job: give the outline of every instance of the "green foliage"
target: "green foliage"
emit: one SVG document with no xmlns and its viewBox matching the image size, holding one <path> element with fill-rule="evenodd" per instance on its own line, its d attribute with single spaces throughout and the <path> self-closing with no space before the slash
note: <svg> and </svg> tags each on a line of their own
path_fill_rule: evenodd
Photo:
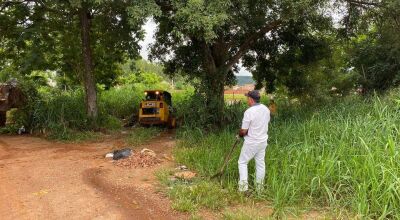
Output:
<svg viewBox="0 0 400 220">
<path fill-rule="evenodd" d="M 29 101 L 26 107 L 17 111 L 13 118 L 17 125 L 24 125 L 34 132 L 41 132 L 52 138 L 59 139 L 73 139 L 74 136 L 79 139 L 83 139 L 75 134 L 82 134 L 85 136 L 86 131 L 92 130 L 88 117 L 87 119 L 84 101 L 84 96 L 82 90 L 71 90 L 65 91 L 54 88 L 46 87 L 40 87 L 39 91 L 34 97 L 35 92 L 29 91 Z M 121 128 L 122 124 L 120 119 L 129 118 L 132 114 L 136 113 L 138 108 L 140 99 L 143 93 L 142 90 L 137 90 L 129 86 L 104 91 L 100 94 L 99 105 L 100 112 L 98 122 L 99 127 L 112 130 Z"/>
<path fill-rule="evenodd" d="M 400 200 L 398 193 L 400 186 L 397 180 L 400 176 L 398 152 L 397 146 L 400 140 L 398 91 L 394 91 L 389 97 L 382 99 L 376 96 L 370 100 L 362 100 L 354 97 L 316 109 L 310 106 L 306 109 L 297 108 L 281 111 L 279 117 L 275 117 L 270 125 L 269 138 L 266 159 L 267 174 L 264 194 L 260 194 L 260 199 L 271 201 L 276 212 L 280 213 L 285 212 L 285 207 L 311 207 L 315 206 L 330 207 L 332 211 L 339 209 L 348 210 L 355 215 L 365 218 L 400 218 Z M 205 133 L 199 130 L 188 130 L 180 133 L 183 141 L 175 153 L 177 161 L 186 165 L 190 168 L 198 171 L 200 175 L 209 176 L 215 173 L 221 164 L 224 155 L 234 142 L 234 132 L 227 130 L 216 133 Z M 236 185 L 238 176 L 237 162 L 239 151 L 236 151 L 223 179 L 223 183 L 227 185 Z M 254 165 L 250 164 L 250 175 L 254 170 Z"/>
<path fill-rule="evenodd" d="M 147 72 L 154 73 L 162 77 L 163 78 L 165 78 L 163 74 L 163 67 L 160 65 L 156 63 L 152 63 L 148 61 L 141 59 L 133 61 L 135 63 L 130 65 L 134 65 L 134 67 L 133 69 L 139 72 Z"/>
<path fill-rule="evenodd" d="M 135 128 L 126 139 L 127 143 L 132 147 L 136 147 L 150 140 L 158 135 L 160 135 L 161 131 L 159 128 L 153 127 L 148 128 L 138 127 L 140 128 Z"/>
<path fill-rule="evenodd" d="M 83 92 L 81 90 L 64 92 L 50 89 L 48 91 L 44 91 L 41 95 L 41 98 L 34 103 L 32 119 L 33 129 L 39 129 L 47 126 L 53 124 L 60 126 L 77 129 L 83 130 L 87 128 L 88 124 L 88 120 L 86 116 Z"/>
<path fill-rule="evenodd" d="M 223 214 L 223 218 L 221 219 L 228 220 L 263 220 L 274 219 L 273 217 L 269 217 L 265 215 L 261 214 L 261 217 L 259 213 L 249 213 L 249 210 L 244 210 L 238 209 L 240 210 L 225 211 Z"/>
<path fill-rule="evenodd" d="M 92 131 L 79 131 L 75 130 L 62 126 L 64 125 L 53 124 L 49 124 L 47 128 L 49 131 L 46 135 L 47 138 L 59 141 L 72 142 L 79 142 L 91 140 L 99 140 L 100 136 L 99 133 L 96 133 Z M 45 129 L 44 132 L 48 132 Z"/>
<path fill-rule="evenodd" d="M 326 54 L 325 49 L 326 45 L 309 37 L 307 33 L 320 32 L 317 30 L 331 26 L 330 22 L 320 10 L 327 1 L 323 0 L 313 1 L 304 0 L 300 1 L 233 1 L 227 0 L 219 1 L 184 1 L 173 0 L 160 2 L 156 1 L 161 13 L 153 18 L 159 25 L 156 35 L 156 42 L 153 46 L 151 54 L 152 58 L 160 60 L 163 64 L 167 74 L 183 74 L 189 78 L 198 80 L 196 86 L 197 92 L 203 96 L 205 109 L 212 118 L 208 118 L 210 123 L 221 126 L 224 121 L 223 117 L 224 113 L 223 92 L 225 85 L 234 85 L 235 77 L 233 73 L 238 71 L 238 61 L 245 56 L 266 57 L 274 57 L 277 52 L 272 50 L 285 50 L 286 46 L 298 39 L 303 39 L 296 49 L 302 46 L 308 50 L 303 50 L 304 54 L 300 59 L 307 65 L 310 61 Z"/>
<path fill-rule="evenodd" d="M 230 196 L 228 191 L 222 190 L 219 186 L 209 182 L 200 182 L 193 185 L 177 185 L 169 191 L 169 196 L 174 200 L 173 208 L 179 211 L 192 211 L 198 208 L 206 208 L 214 210 L 218 210 L 226 206 L 229 202 Z"/>
<path fill-rule="evenodd" d="M 0 134 L 16 134 L 18 131 L 19 127 L 17 125 L 13 124 L 9 125 L 4 126 L 6 127 L 0 127 Z"/>
<path fill-rule="evenodd" d="M 143 88 L 138 88 L 132 85 L 125 85 L 118 87 L 114 87 L 108 90 L 101 92 L 99 98 L 100 105 L 103 110 L 104 108 L 104 113 L 121 119 L 127 118 L 133 115 L 137 115 L 139 104 L 142 99 L 143 95 Z"/>
<path fill-rule="evenodd" d="M 244 103 L 240 103 L 231 105 L 225 105 L 223 112 L 223 118 L 219 119 L 217 115 L 210 113 L 207 107 L 205 97 L 200 94 L 193 92 L 189 92 L 183 95 L 173 98 L 174 103 L 174 107 L 177 111 L 176 110 L 176 115 L 181 122 L 182 122 L 180 126 L 187 128 L 208 129 L 212 129 L 216 120 L 221 120 L 220 123 L 223 124 L 223 127 L 235 127 L 239 126 L 242 114 L 242 113 L 236 109 L 244 109 L 245 107 Z"/>
<path fill-rule="evenodd" d="M 196 180 L 192 182 L 189 182 L 177 180 L 172 181 L 168 179 L 169 175 L 168 172 L 157 173 L 157 175 L 161 182 L 168 185 L 167 194 L 172 200 L 172 208 L 178 211 L 185 212 L 190 212 L 192 213 L 200 209 L 205 208 L 213 210 L 219 210 L 225 207 L 229 204 L 234 200 L 233 198 L 238 195 L 231 189 L 222 189 L 220 185 L 211 182 L 200 180 Z"/>
<path fill-rule="evenodd" d="M 145 86 L 153 86 L 153 85 L 161 82 L 162 80 L 161 76 L 158 75 L 158 74 L 150 72 L 138 72 L 136 73 L 132 73 L 126 76 L 120 78 L 120 80 L 119 80 L 121 84 L 131 84 L 140 83 L 144 85 Z"/>
<path fill-rule="evenodd" d="M 207 3 L 203 1 L 176 1 L 173 3 L 174 7 L 178 9 L 174 18 L 175 21 L 182 25 L 183 28 L 178 27 L 174 27 L 173 32 L 177 34 L 178 36 L 183 33 L 187 34 L 192 36 L 199 35 L 207 41 L 211 41 L 218 37 L 215 31 L 217 28 L 222 26 L 228 21 L 229 17 L 229 1 L 221 0 L 223 1 L 210 1 Z"/>
<path fill-rule="evenodd" d="M 377 91 L 384 91 L 395 86 L 400 85 L 400 46 L 399 42 L 400 38 L 391 30 L 380 30 L 371 32 L 367 35 L 362 35 L 354 40 L 351 53 L 352 57 L 351 62 L 356 68 L 359 75 L 359 82 L 362 87 L 370 92 Z M 399 26 L 398 30 L 400 30 Z"/>
<path fill-rule="evenodd" d="M 255 70 L 253 74 L 259 86 L 266 86 L 267 92 L 271 93 L 275 91 L 277 86 L 284 86 L 289 91 L 289 95 L 296 97 L 311 95 L 321 90 L 325 91 L 328 90 L 328 85 L 323 85 L 326 81 L 329 69 L 328 62 L 332 55 L 332 50 L 333 40 L 329 39 L 330 31 L 330 24 L 329 19 L 320 16 L 318 23 L 305 21 L 313 18 L 303 17 L 293 21 L 289 22 L 288 27 L 281 29 L 274 35 L 268 38 L 260 40 L 255 47 L 256 53 L 246 55 L 244 58 L 244 65 Z"/>
<path fill-rule="evenodd" d="M 4 67 L 0 68 L 0 81 L 1 83 L 6 82 L 11 79 L 14 78 L 18 78 L 18 75 L 16 69 L 11 66 L 2 66 Z"/>
<path fill-rule="evenodd" d="M 358 86 L 362 88 L 363 92 L 372 94 L 375 91 L 382 92 L 399 85 L 400 62 L 399 57 L 400 52 L 399 35 L 397 34 L 400 30 L 400 5 L 398 0 L 387 0 L 379 1 L 373 0 L 371 1 L 360 1 L 356 2 L 346 1 L 342 1 L 347 5 L 342 8 L 347 8 L 345 14 L 343 21 L 344 26 L 341 32 L 340 36 L 345 35 L 347 39 L 350 39 L 350 45 L 347 51 L 348 57 L 349 67 L 354 67 L 355 71 L 358 75 L 357 80 Z"/>
<path fill-rule="evenodd" d="M 141 60 L 129 60 L 121 65 L 122 73 L 117 80 L 118 85 L 132 85 L 143 90 L 150 89 L 157 89 L 170 90 L 172 86 L 171 85 L 172 82 L 176 77 L 171 78 L 164 75 L 162 66 L 156 63 L 151 63 L 147 61 L 139 59 Z M 180 82 L 183 80 L 179 79 L 177 80 Z"/>
</svg>

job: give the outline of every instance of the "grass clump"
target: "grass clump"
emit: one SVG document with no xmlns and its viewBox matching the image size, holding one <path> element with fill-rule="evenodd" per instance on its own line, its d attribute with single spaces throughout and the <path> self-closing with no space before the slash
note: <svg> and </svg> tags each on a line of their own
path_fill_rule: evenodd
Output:
<svg viewBox="0 0 400 220">
<path fill-rule="evenodd" d="M 0 134 L 15 134 L 17 133 L 19 128 L 18 127 L 17 125 L 7 125 L 3 127 L 0 127 Z"/>
<path fill-rule="evenodd" d="M 143 89 L 139 89 L 131 85 L 126 85 L 119 87 L 114 87 L 109 90 L 103 91 L 99 94 L 100 105 L 103 110 L 103 113 L 117 118 L 122 119 L 127 118 L 133 114 L 137 116 L 140 102 L 143 97 Z"/>
<path fill-rule="evenodd" d="M 273 219 L 266 216 L 263 216 L 258 213 L 249 213 L 247 209 L 247 211 L 243 211 L 239 210 L 241 211 L 225 211 L 222 215 L 222 219 L 227 220 L 258 220 Z"/>
<path fill-rule="evenodd" d="M 150 127 L 146 128 L 142 127 L 137 127 L 139 128 L 134 128 L 130 133 L 126 139 L 126 141 L 130 146 L 135 147 L 136 147 L 144 143 L 157 136 L 161 134 L 162 130 L 161 128 L 155 127 Z"/>
<path fill-rule="evenodd" d="M 188 166 L 191 169 L 195 169 L 201 176 L 211 176 L 217 172 L 222 165 L 225 155 L 232 146 L 235 141 L 235 135 L 229 130 L 225 130 L 219 133 L 209 133 L 207 134 L 199 130 L 188 130 L 179 132 L 179 137 L 183 140 L 178 143 L 178 146 L 175 150 L 174 154 L 177 161 Z M 237 176 L 237 162 L 239 155 L 239 150 L 240 146 L 238 146 L 232 157 L 230 162 L 226 169 L 225 175 L 229 177 L 225 180 L 234 180 Z"/>
<path fill-rule="evenodd" d="M 205 208 L 213 210 L 219 210 L 229 204 L 230 198 L 232 197 L 228 190 L 224 190 L 218 185 L 214 183 L 205 181 L 201 181 L 190 184 L 186 184 L 182 183 L 173 185 L 168 192 L 168 195 L 173 201 L 172 207 L 176 210 L 184 212 L 192 212 L 197 210 L 201 208 Z"/>
<path fill-rule="evenodd" d="M 93 140 L 97 140 L 102 136 L 98 133 L 93 131 L 79 131 L 71 129 L 68 128 L 63 126 L 57 125 L 49 125 L 48 129 L 52 132 L 48 132 L 47 138 L 54 140 L 70 142 L 77 142 Z"/>
<path fill-rule="evenodd" d="M 192 181 L 188 181 L 176 179 L 171 177 L 174 172 L 167 170 L 162 170 L 158 172 L 157 171 L 156 175 L 160 182 L 165 186 L 168 187 L 163 189 L 172 201 L 172 208 L 178 211 L 194 213 L 200 209 L 206 208 L 212 210 L 221 210 L 232 202 L 237 199 L 233 199 L 238 196 L 234 191 L 230 188 L 223 189 L 219 184 L 200 179 L 195 179 Z"/>
</svg>

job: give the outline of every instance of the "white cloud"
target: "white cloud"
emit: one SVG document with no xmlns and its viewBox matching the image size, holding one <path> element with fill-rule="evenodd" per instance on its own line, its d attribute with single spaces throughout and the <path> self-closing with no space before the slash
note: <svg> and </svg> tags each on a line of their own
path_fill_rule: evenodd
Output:
<svg viewBox="0 0 400 220">
<path fill-rule="evenodd" d="M 154 44 L 154 36 L 156 29 L 156 25 L 153 19 L 149 19 L 145 24 L 144 27 L 145 33 L 145 37 L 143 41 L 139 42 L 139 44 L 141 47 L 140 56 L 141 54 L 142 58 L 148 60 L 149 51 L 149 47 L 153 42 Z"/>
</svg>

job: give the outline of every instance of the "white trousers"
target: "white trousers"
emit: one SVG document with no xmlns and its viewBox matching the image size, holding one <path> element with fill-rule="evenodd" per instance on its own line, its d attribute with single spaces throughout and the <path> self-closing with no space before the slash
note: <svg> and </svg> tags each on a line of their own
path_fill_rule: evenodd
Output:
<svg viewBox="0 0 400 220">
<path fill-rule="evenodd" d="M 256 172 L 256 184 L 260 187 L 263 185 L 265 176 L 265 153 L 267 145 L 267 142 L 258 144 L 247 144 L 246 141 L 243 145 L 238 162 L 239 172 L 240 177 L 239 182 L 239 191 L 248 191 L 248 164 L 251 159 L 255 158 Z"/>
</svg>

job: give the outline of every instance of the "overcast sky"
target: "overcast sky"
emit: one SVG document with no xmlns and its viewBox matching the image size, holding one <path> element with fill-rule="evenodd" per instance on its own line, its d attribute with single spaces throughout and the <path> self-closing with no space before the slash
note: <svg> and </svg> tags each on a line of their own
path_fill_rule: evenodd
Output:
<svg viewBox="0 0 400 220">
<path fill-rule="evenodd" d="M 153 43 L 154 41 L 154 35 L 156 27 L 156 25 L 153 20 L 148 20 L 145 25 L 144 28 L 145 32 L 145 36 L 144 40 L 140 42 L 141 50 L 141 54 L 142 58 L 148 60 L 149 49 L 149 45 Z M 242 67 L 239 72 L 238 75 L 246 75 L 251 76 L 251 73 L 244 68 Z"/>
</svg>

